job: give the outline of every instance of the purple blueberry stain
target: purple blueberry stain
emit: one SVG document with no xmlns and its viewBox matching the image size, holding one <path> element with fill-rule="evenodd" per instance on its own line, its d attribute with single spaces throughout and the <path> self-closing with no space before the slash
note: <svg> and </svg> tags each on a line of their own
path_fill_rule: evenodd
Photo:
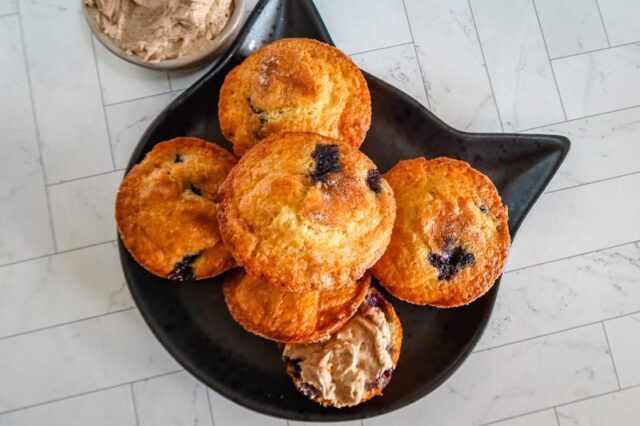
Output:
<svg viewBox="0 0 640 426">
<path fill-rule="evenodd" d="M 366 181 L 367 185 L 374 193 L 378 194 L 382 191 L 381 184 L 381 174 L 378 169 L 370 169 L 367 173 Z"/>
<path fill-rule="evenodd" d="M 326 183 L 329 177 L 333 173 L 338 173 L 342 171 L 338 145 L 334 144 L 317 144 L 311 156 L 315 161 L 315 170 L 309 175 L 314 182 L 321 182 Z"/>
<path fill-rule="evenodd" d="M 256 107 L 252 102 L 251 98 L 247 98 L 247 101 L 250 108 L 254 114 L 258 116 L 261 128 L 267 122 L 267 118 L 264 115 L 265 111 L 262 110 Z"/>
<path fill-rule="evenodd" d="M 462 269 L 475 263 L 475 258 L 473 254 L 465 250 L 460 246 L 452 247 L 447 245 L 441 255 L 434 253 L 429 254 L 428 259 L 429 263 L 438 270 L 438 279 L 448 281 L 454 278 Z"/>
<path fill-rule="evenodd" d="M 382 295 L 376 292 L 372 292 L 367 295 L 365 300 L 368 305 L 372 307 L 376 307 L 379 308 L 383 307 L 386 303 L 386 301 Z"/>
<path fill-rule="evenodd" d="M 394 369 L 388 369 L 382 372 L 382 373 L 376 380 L 366 383 L 366 387 L 368 390 L 372 390 L 380 388 L 386 386 L 390 381 L 392 377 Z"/>
<path fill-rule="evenodd" d="M 488 212 L 488 210 L 484 204 L 480 204 L 479 207 L 480 211 L 485 214 L 489 213 Z"/>
<path fill-rule="evenodd" d="M 191 183 L 189 190 L 195 194 L 195 195 L 202 196 L 202 193 L 200 188 L 192 184 Z"/>
<path fill-rule="evenodd" d="M 186 281 L 195 280 L 195 273 L 193 268 L 193 264 L 202 253 L 196 253 L 190 255 L 184 256 L 180 261 L 176 263 L 172 271 L 168 276 L 168 279 L 181 282 Z"/>
</svg>

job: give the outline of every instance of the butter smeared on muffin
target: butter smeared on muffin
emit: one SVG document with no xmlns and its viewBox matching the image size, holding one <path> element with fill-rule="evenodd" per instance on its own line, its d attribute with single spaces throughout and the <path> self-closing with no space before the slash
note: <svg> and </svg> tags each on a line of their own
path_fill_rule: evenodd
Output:
<svg viewBox="0 0 640 426">
<path fill-rule="evenodd" d="M 283 357 L 287 365 L 287 371 L 300 391 L 308 397 L 325 406 L 344 407 L 354 406 L 382 393 L 383 388 L 389 383 L 398 360 L 402 341 L 402 328 L 393 308 L 375 289 L 371 289 L 358 311 L 345 325 L 327 340 L 304 345 L 298 344 L 287 344 L 283 351 Z"/>
</svg>

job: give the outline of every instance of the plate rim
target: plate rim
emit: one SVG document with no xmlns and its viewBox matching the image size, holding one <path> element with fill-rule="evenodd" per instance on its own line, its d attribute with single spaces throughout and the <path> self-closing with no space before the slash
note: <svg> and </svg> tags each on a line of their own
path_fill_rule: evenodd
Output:
<svg viewBox="0 0 640 426">
<path fill-rule="evenodd" d="M 443 384 L 464 362 L 472 352 L 485 330 L 493 311 L 502 276 L 498 277 L 492 289 L 485 297 L 491 297 L 485 301 L 488 305 L 484 312 L 475 332 L 465 347 L 452 362 L 427 384 L 417 388 L 414 396 L 398 400 L 392 408 L 384 408 L 367 412 L 338 411 L 321 417 L 312 414 L 308 416 L 302 414 L 296 417 L 284 415 L 276 409 L 273 410 L 246 404 L 242 400 L 227 393 L 225 388 L 212 380 L 186 357 L 182 357 L 179 350 L 175 350 L 171 341 L 160 333 L 160 327 L 147 309 L 142 296 L 138 291 L 137 286 L 131 284 L 134 280 L 128 267 L 128 252 L 118 232 L 117 238 L 120 261 L 127 285 L 136 305 L 146 324 L 161 345 L 184 370 L 227 399 L 257 413 L 283 419 L 323 422 L 345 421 L 370 418 L 390 413 L 411 404 L 425 397 Z M 545 180 L 540 182 L 540 187 L 511 229 L 510 234 L 513 242 L 520 227 L 564 161 L 570 149 L 571 142 L 566 136 L 531 133 L 468 132 L 459 130 L 449 125 L 416 100 L 399 89 L 363 70 L 368 79 L 373 79 L 398 95 L 428 117 L 445 132 L 466 139 L 489 138 L 499 140 L 503 139 L 538 140 L 553 142 L 559 154 Z M 169 104 L 163 111 L 159 113 L 140 138 L 132 154 L 125 170 L 125 176 L 139 160 L 142 151 L 147 148 L 145 142 L 172 109 L 171 106 L 179 105 L 187 99 L 213 76 L 219 72 L 239 51 L 250 31 L 267 4 L 275 0 L 260 0 L 240 30 L 238 35 L 228 50 L 213 67 Z M 312 0 L 295 0 L 310 6 L 317 17 L 318 29 L 326 39 L 321 41 L 333 42 L 316 7 Z"/>
</svg>

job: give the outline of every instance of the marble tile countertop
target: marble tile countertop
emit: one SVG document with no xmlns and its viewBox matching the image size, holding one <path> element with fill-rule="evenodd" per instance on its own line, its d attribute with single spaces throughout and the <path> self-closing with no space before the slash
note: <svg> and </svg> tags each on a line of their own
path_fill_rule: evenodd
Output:
<svg viewBox="0 0 640 426">
<path fill-rule="evenodd" d="M 395 413 L 349 425 L 469 425 L 534 426 L 640 425 L 640 93 L 640 0 L 315 0 L 336 43 L 363 68 L 409 93 L 449 124 L 463 130 L 566 134 L 571 140 L 573 150 L 525 222 L 516 238 L 491 321 L 475 351 L 449 380 L 427 397 Z M 154 116 L 202 73 L 154 72 L 130 65 L 113 56 L 91 37 L 76 0 L 0 0 L 0 283 L 0 425 L 215 425 L 286 425 L 286 421 L 255 414 L 210 391 L 182 369 L 161 347 L 143 322 L 124 283 L 115 245 L 114 196 L 133 146 Z"/>
</svg>

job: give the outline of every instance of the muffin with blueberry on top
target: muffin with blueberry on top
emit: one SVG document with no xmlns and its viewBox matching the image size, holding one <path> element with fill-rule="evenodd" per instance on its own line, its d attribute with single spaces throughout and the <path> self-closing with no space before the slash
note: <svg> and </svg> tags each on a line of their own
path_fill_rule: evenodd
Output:
<svg viewBox="0 0 640 426">
<path fill-rule="evenodd" d="M 234 266 L 235 262 L 221 237 L 218 226 L 216 197 L 220 186 L 237 161 L 232 154 L 215 144 L 196 138 L 181 137 L 157 144 L 124 178 L 117 195 L 115 217 L 122 241 L 135 260 L 151 273 L 176 281 L 185 281 L 215 276 Z"/>
<path fill-rule="evenodd" d="M 505 266 L 510 245 L 507 207 L 503 205 L 497 190 L 490 179 L 465 162 L 446 158 L 432 159 L 419 158 L 411 160 L 402 161 L 384 175 L 394 191 L 397 205 L 397 215 L 390 244 L 382 257 L 372 269 L 372 273 L 391 294 L 410 303 L 440 307 L 454 307 L 468 304 L 486 293 L 493 285 Z"/>
<path fill-rule="evenodd" d="M 256 145 L 241 158 L 222 186 L 218 215 L 222 236 L 239 265 L 243 266 L 250 275 L 292 292 L 324 290 L 351 284 L 360 278 L 381 256 L 390 239 L 395 213 L 395 203 L 390 186 L 380 175 L 374 163 L 361 152 L 347 143 L 310 133 L 286 133 L 273 135 Z"/>
</svg>

